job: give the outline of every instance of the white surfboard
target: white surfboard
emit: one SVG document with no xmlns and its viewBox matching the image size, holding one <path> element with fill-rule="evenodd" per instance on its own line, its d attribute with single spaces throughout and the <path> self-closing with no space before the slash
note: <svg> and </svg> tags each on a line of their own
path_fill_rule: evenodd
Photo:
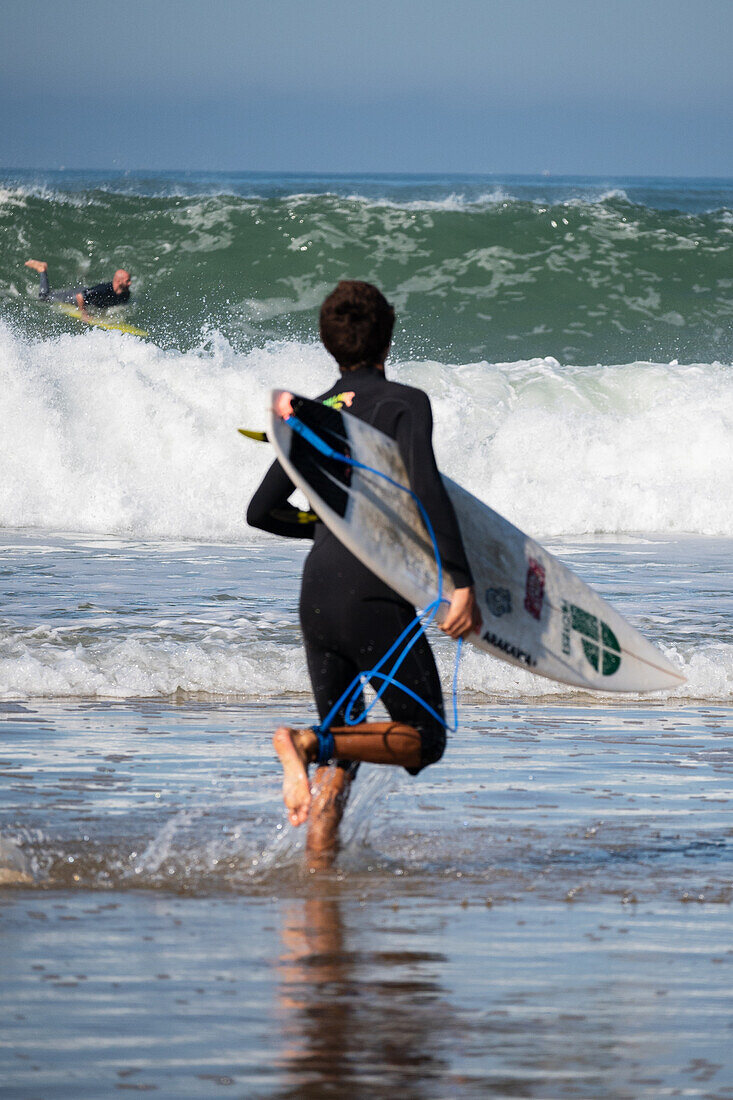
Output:
<svg viewBox="0 0 733 1100">
<path fill-rule="evenodd" d="M 442 478 L 455 510 L 473 575 L 483 622 L 480 632 L 469 635 L 468 641 L 498 658 L 553 680 L 595 690 L 645 692 L 675 687 L 686 679 L 662 654 L 603 599 L 545 549 L 446 476 Z M 439 575 L 431 542 L 414 499 L 376 474 L 324 456 L 273 412 L 269 435 L 284 470 L 308 498 L 318 516 L 358 559 L 418 609 L 436 599 Z M 409 484 L 396 442 L 370 425 L 345 412 L 293 394 L 292 405 L 295 416 L 331 448 L 387 475 L 400 485 Z M 443 591 L 448 598 L 454 589 L 450 577 L 444 574 Z M 273 408 L 284 392 L 273 391 Z"/>
</svg>

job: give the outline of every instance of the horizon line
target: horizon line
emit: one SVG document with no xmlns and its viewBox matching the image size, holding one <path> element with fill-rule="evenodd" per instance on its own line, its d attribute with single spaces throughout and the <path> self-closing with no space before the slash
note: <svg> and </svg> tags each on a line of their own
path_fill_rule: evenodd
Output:
<svg viewBox="0 0 733 1100">
<path fill-rule="evenodd" d="M 476 171 L 425 171 L 417 170 L 405 171 L 341 170 L 255 169 L 224 168 L 134 167 L 122 168 L 113 166 L 95 167 L 75 167 L 63 165 L 54 166 L 0 166 L 0 173 L 23 172 L 73 172 L 104 173 L 122 176 L 143 173 L 169 173 L 197 175 L 286 176 L 301 178 L 336 178 L 347 179 L 367 176 L 380 179 L 393 178 L 474 178 L 478 179 L 506 177 L 557 180 L 664 180 L 733 183 L 733 175 L 699 175 L 652 173 L 603 173 L 561 172 L 544 169 L 531 172 L 508 170 Z"/>
</svg>

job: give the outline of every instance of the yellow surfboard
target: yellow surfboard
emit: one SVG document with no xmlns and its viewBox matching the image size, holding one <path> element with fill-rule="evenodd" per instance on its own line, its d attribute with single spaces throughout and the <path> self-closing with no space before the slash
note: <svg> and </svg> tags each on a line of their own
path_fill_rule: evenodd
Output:
<svg viewBox="0 0 733 1100">
<path fill-rule="evenodd" d="M 139 328 L 123 322 L 108 321 L 90 315 L 89 321 L 84 323 L 107 330 L 112 330 L 143 337 L 148 336 L 148 332 Z M 68 303 L 59 303 L 56 308 L 65 315 L 76 319 L 84 322 L 84 320 L 78 307 Z"/>
<path fill-rule="evenodd" d="M 318 517 L 314 512 L 310 511 L 299 510 L 294 513 L 288 510 L 276 510 L 272 514 L 277 518 L 284 520 L 287 522 L 293 521 L 300 525 L 312 523 L 317 521 Z M 245 437 L 255 441 L 267 443 L 269 441 L 267 433 L 255 430 L 239 428 L 237 431 Z"/>
</svg>

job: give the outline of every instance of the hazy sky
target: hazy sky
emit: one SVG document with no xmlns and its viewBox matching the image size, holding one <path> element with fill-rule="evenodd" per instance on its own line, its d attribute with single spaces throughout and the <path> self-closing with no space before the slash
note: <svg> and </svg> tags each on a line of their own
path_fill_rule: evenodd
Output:
<svg viewBox="0 0 733 1100">
<path fill-rule="evenodd" d="M 220 170 L 551 173 L 733 176 L 733 0 L 299 0 L 98 0 L 79 5 L 49 0 L 0 0 L 0 167 L 180 168 Z"/>
</svg>

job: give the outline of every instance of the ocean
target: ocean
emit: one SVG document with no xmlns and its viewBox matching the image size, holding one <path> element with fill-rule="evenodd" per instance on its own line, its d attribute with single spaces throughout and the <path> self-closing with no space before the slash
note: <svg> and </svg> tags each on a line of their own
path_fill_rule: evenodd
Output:
<svg viewBox="0 0 733 1100">
<path fill-rule="evenodd" d="M 0 1098 L 96 1098 L 132 1088 L 165 1097 L 290 1096 L 725 1097 L 730 1095 L 731 733 L 733 729 L 733 181 L 519 177 L 328 177 L 252 174 L 5 172 L 0 173 L 0 928 L 3 946 Z M 344 822 L 344 848 L 333 871 L 310 875 L 304 867 L 301 836 L 285 824 L 269 737 L 277 724 L 314 721 L 297 621 L 298 578 L 307 546 L 248 529 L 243 514 L 272 454 L 236 431 L 263 427 L 272 387 L 314 394 L 330 386 L 336 369 L 317 339 L 320 300 L 344 276 L 377 282 L 398 311 L 388 375 L 430 393 L 440 468 L 556 553 L 645 633 L 688 678 L 681 688 L 646 698 L 583 693 L 468 650 L 459 669 L 459 725 L 441 762 L 414 779 L 387 769 L 363 768 Z M 120 315 L 150 333 L 147 339 L 84 327 L 41 303 L 26 258 L 47 259 L 53 288 L 102 281 L 121 265 L 133 273 L 133 301 Z M 433 640 L 445 686 L 450 685 L 454 647 L 439 634 Z"/>
</svg>

